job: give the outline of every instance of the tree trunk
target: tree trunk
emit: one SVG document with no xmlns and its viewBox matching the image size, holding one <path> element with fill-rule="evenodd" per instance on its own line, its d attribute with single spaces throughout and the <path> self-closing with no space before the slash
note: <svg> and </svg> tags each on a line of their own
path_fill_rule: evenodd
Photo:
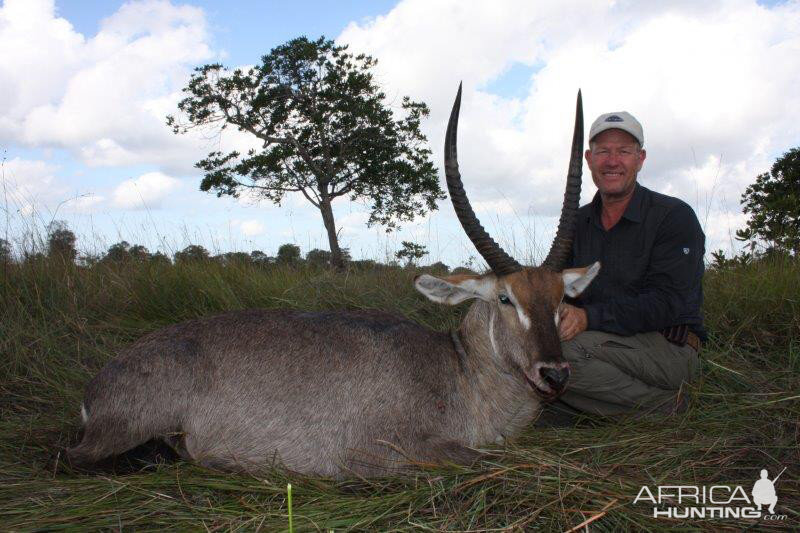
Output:
<svg viewBox="0 0 800 533">
<path fill-rule="evenodd" d="M 331 264 L 335 269 L 340 271 L 344 269 L 344 263 L 338 243 L 338 239 L 336 231 L 334 218 L 330 199 L 323 198 L 320 203 L 319 207 L 328 236 L 330 252 L 331 252 Z"/>
</svg>

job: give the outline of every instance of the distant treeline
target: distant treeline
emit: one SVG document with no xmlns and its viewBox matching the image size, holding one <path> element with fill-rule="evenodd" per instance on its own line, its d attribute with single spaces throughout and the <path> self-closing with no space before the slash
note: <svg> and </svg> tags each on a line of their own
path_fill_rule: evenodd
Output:
<svg viewBox="0 0 800 533">
<path fill-rule="evenodd" d="M 143 245 L 121 241 L 110 246 L 106 252 L 101 254 L 79 254 L 75 246 L 77 236 L 62 222 L 58 221 L 49 226 L 47 239 L 38 250 L 23 250 L 19 257 L 15 259 L 8 241 L 0 238 L 0 264 L 33 262 L 50 259 L 90 267 L 98 265 L 142 262 L 176 264 L 211 262 L 224 265 L 287 266 L 326 268 L 331 265 L 332 255 L 330 251 L 315 248 L 302 255 L 300 247 L 289 242 L 280 246 L 275 256 L 271 256 L 258 249 L 250 252 L 229 252 L 213 255 L 204 246 L 192 244 L 177 252 L 171 257 L 159 251 L 151 252 Z M 427 253 L 422 246 L 404 242 L 402 250 L 395 255 L 399 259 L 405 259 L 404 263 L 394 260 L 384 263 L 373 260 L 353 260 L 346 248 L 341 251 L 347 268 L 362 270 L 389 268 L 407 268 L 416 266 L 416 261 Z M 437 262 L 423 268 L 428 271 L 444 274 L 452 273 L 450 267 L 442 262 Z M 472 272 L 465 267 L 454 268 L 453 273 Z"/>
</svg>

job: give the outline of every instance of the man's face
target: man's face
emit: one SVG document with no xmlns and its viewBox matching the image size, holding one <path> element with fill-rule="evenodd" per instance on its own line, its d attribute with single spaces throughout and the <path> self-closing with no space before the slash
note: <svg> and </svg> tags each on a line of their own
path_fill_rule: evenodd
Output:
<svg viewBox="0 0 800 533">
<path fill-rule="evenodd" d="M 634 190 L 637 175 L 642 166 L 646 156 L 645 150 L 640 148 L 634 137 L 627 132 L 617 129 L 609 129 L 597 135 L 590 144 L 590 149 L 584 153 L 595 184 L 604 198 L 623 198 Z"/>
</svg>

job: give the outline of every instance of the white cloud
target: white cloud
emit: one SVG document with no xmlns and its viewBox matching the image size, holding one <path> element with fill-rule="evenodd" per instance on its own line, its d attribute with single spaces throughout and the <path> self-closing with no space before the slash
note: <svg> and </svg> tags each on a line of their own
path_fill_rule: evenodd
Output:
<svg viewBox="0 0 800 533">
<path fill-rule="evenodd" d="M 428 103 L 433 113 L 424 126 L 438 159 L 441 155 L 445 125 L 459 79 L 464 81 L 459 137 L 459 156 L 465 187 L 476 204 L 540 216 L 554 216 L 560 207 L 571 136 L 575 92 L 583 88 L 586 128 L 601 111 L 628 109 L 644 123 L 648 159 L 639 179 L 644 185 L 686 199 L 708 223 L 710 247 L 729 240 L 721 229 L 740 222 L 738 200 L 744 188 L 780 154 L 800 141 L 800 112 L 796 94 L 800 81 L 800 3 L 793 1 L 769 9 L 752 0 L 669 3 L 518 1 L 498 5 L 482 2 L 406 0 L 385 16 L 349 26 L 338 39 L 379 58 L 380 78 L 389 97 L 407 94 Z M 521 99 L 492 95 L 486 87 L 502 85 L 502 76 L 515 62 L 534 67 L 527 95 Z M 583 201 L 588 201 L 595 190 L 585 168 Z"/>
<path fill-rule="evenodd" d="M 0 87 L 4 96 L 0 102 L 0 141 L 19 143 L 32 147 L 64 147 L 90 165 L 126 165 L 138 163 L 185 169 L 198 158 L 197 140 L 173 135 L 165 125 L 165 115 L 174 110 L 190 68 L 213 57 L 204 13 L 200 8 L 154 0 L 126 3 L 114 14 L 101 22 L 99 33 L 88 38 L 76 32 L 69 22 L 56 16 L 52 0 L 7 0 L 0 10 L 0 49 L 15 51 L 3 55 L 0 61 Z"/>
<path fill-rule="evenodd" d="M 149 172 L 134 179 L 130 179 L 123 182 L 114 190 L 112 197 L 112 203 L 115 207 L 134 210 L 158 208 L 166 197 L 170 195 L 179 188 L 180 182 L 176 179 L 160 172 Z"/>
<path fill-rule="evenodd" d="M 70 211 L 81 214 L 91 214 L 95 212 L 97 207 L 101 206 L 106 199 L 102 196 L 91 194 L 86 194 L 77 197 L 68 202 L 67 206 Z"/>
<path fill-rule="evenodd" d="M 240 232 L 245 236 L 250 237 L 261 235 L 265 233 L 265 227 L 263 223 L 256 219 L 250 219 L 248 220 L 236 220 L 232 221 L 233 225 L 239 228 Z"/>
<path fill-rule="evenodd" d="M 368 233 L 369 231 L 366 225 L 369 218 L 369 212 L 358 210 L 340 214 L 335 220 L 337 229 L 341 231 L 341 233 L 350 236 Z M 324 226 L 322 230 L 324 233 Z"/>
<path fill-rule="evenodd" d="M 59 195 L 66 195 L 66 190 L 58 184 L 55 175 L 58 170 L 58 166 L 39 160 L 28 160 L 17 157 L 2 163 L 2 184 L 0 193 L 4 196 L 3 201 L 9 204 L 7 208 L 12 211 L 19 210 L 24 214 L 30 214 L 37 208 L 49 204 L 51 200 Z"/>
</svg>

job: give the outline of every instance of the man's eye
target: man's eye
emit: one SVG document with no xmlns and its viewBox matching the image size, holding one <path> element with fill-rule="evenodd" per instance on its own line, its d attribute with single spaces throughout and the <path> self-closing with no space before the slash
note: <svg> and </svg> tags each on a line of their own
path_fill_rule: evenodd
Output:
<svg viewBox="0 0 800 533">
<path fill-rule="evenodd" d="M 512 303 L 508 296 L 504 294 L 500 294 L 498 297 L 500 303 L 508 305 L 512 305 Z"/>
</svg>

